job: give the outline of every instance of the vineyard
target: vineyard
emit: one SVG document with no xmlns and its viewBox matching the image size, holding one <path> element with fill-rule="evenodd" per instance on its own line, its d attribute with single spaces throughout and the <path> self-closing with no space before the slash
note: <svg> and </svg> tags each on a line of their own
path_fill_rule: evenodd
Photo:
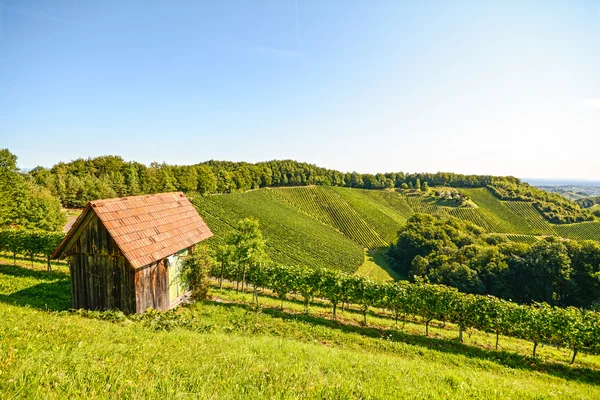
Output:
<svg viewBox="0 0 600 400">
<path fill-rule="evenodd" d="M 0 250 L 12 254 L 14 264 L 18 254 L 26 255 L 30 260 L 33 265 L 34 258 L 41 257 L 46 260 L 48 271 L 51 267 L 50 258 L 52 254 L 65 235 L 63 232 L 51 232 L 39 230 L 27 230 L 5 229 L 0 229 Z"/>
<path fill-rule="evenodd" d="M 406 201 L 411 208 L 416 212 L 421 213 L 435 214 L 439 215 L 441 212 L 442 216 L 444 213 L 443 209 L 436 202 L 434 198 L 428 198 L 424 197 L 419 194 L 410 194 L 405 196 Z"/>
<path fill-rule="evenodd" d="M 267 252 L 274 262 L 295 265 L 308 265 L 319 267 L 337 268 L 349 272 L 354 272 L 364 259 L 364 248 L 323 223 L 315 223 L 314 219 L 294 208 L 285 205 L 269 190 L 260 190 L 239 194 L 204 196 L 198 196 L 191 199 L 215 235 L 207 241 L 213 246 L 220 244 L 233 231 L 233 227 L 240 219 L 251 217 L 259 220 L 262 231 L 267 241 Z"/>
<path fill-rule="evenodd" d="M 598 398 L 599 357 L 583 353 L 578 354 L 573 366 L 568 365 L 573 352 L 552 346 L 539 346 L 537 358 L 530 357 L 533 345 L 527 341 L 500 336 L 499 350 L 494 349 L 495 335 L 471 329 L 461 345 L 456 339 L 458 328 L 450 323 L 430 322 L 428 338 L 423 324 L 410 316 L 396 325 L 392 314 L 373 309 L 368 311 L 368 326 L 362 326 L 362 310 L 351 306 L 338 310 L 337 321 L 331 321 L 331 306 L 316 298 L 307 314 L 297 295 L 282 301 L 265 292 L 260 295 L 260 309 L 251 303 L 252 294 L 211 286 L 211 299 L 168 312 L 154 312 L 129 317 L 117 312 L 69 311 L 70 287 L 68 268 L 63 265 L 48 274 L 43 263 L 36 263 L 35 269 L 0 265 L 0 329 L 1 366 L 0 393 L 6 399 L 27 398 L 61 399 L 66 398 L 217 398 L 240 399 L 283 398 L 503 398 L 528 399 L 551 398 Z"/>
<path fill-rule="evenodd" d="M 461 191 L 472 199 L 478 206 L 484 216 L 494 227 L 493 232 L 502 233 L 533 234 L 532 230 L 526 220 L 507 207 L 495 197 L 485 188 L 477 189 L 461 189 Z"/>
<path fill-rule="evenodd" d="M 523 243 L 531 245 L 535 243 L 539 240 L 535 237 L 536 236 L 526 235 L 507 234 L 506 237 L 511 241 L 517 243 Z"/>
<path fill-rule="evenodd" d="M 354 208 L 337 193 L 329 187 L 311 186 L 313 187 L 291 188 L 284 188 L 272 190 L 277 196 L 285 202 L 312 217 L 334 228 L 362 246 L 368 248 L 373 248 L 384 247 L 389 244 L 363 219 L 358 211 Z M 393 220 L 386 220 L 388 227 Z M 381 218 L 381 212 L 376 216 Z"/>
<path fill-rule="evenodd" d="M 496 219 L 491 218 L 484 212 L 482 212 L 480 208 L 475 209 L 473 208 L 450 208 L 446 211 L 451 215 L 462 220 L 467 221 L 479 226 L 489 232 L 498 232 L 498 227 Z"/>
<path fill-rule="evenodd" d="M 556 229 L 559 234 L 564 237 L 577 240 L 600 240 L 600 222 L 596 221 L 592 222 L 584 222 L 572 224 L 568 224 L 556 225 L 555 229 Z"/>
<path fill-rule="evenodd" d="M 397 232 L 405 223 L 407 219 L 413 214 L 410 210 L 410 208 L 397 193 L 388 191 L 377 191 L 361 189 L 352 189 L 348 188 L 332 187 L 331 189 L 334 191 L 356 211 L 360 216 L 382 239 L 388 243 L 393 243 L 397 238 Z M 395 204 L 391 208 L 389 203 Z"/>
<path fill-rule="evenodd" d="M 573 352 L 571 363 L 575 361 L 577 354 L 582 351 L 596 354 L 600 353 L 600 313 L 593 311 L 585 311 L 572 307 L 566 308 L 552 307 L 545 304 L 521 305 L 489 296 L 466 294 L 451 287 L 402 281 L 389 283 L 373 281 L 362 276 L 343 274 L 337 271 L 321 270 L 305 267 L 269 265 L 256 265 L 243 272 L 234 266 L 229 268 L 216 264 L 211 271 L 212 277 L 234 281 L 251 284 L 254 289 L 254 299 L 259 303 L 259 288 L 267 288 L 283 299 L 292 294 L 299 295 L 308 312 L 308 306 L 315 298 L 326 299 L 332 307 L 332 318 L 336 320 L 338 307 L 351 303 L 363 313 L 363 324 L 367 326 L 367 315 L 370 308 L 381 308 L 390 311 L 396 320 L 410 316 L 420 318 L 425 325 L 427 336 L 430 321 L 451 322 L 459 327 L 458 338 L 462 343 L 464 329 L 476 329 L 496 335 L 496 349 L 501 335 L 523 339 L 533 342 L 532 354 L 535 358 L 538 345 L 543 343 L 570 348 Z"/>
<path fill-rule="evenodd" d="M 531 203 L 518 201 L 502 201 L 501 203 L 510 209 L 516 214 L 522 217 L 528 224 L 531 228 L 534 235 L 558 235 L 557 230 L 543 218 L 541 214 L 535 209 Z"/>
<path fill-rule="evenodd" d="M 216 235 L 208 241 L 214 246 L 220 244 L 232 230 L 232 226 L 242 218 L 251 217 L 258 219 L 268 244 L 268 253 L 274 261 L 283 264 L 334 268 L 353 273 L 364 261 L 364 248 L 372 249 L 384 247 L 394 242 L 398 231 L 415 211 L 444 216 L 453 216 L 480 226 L 488 232 L 505 234 L 512 241 L 532 244 L 537 240 L 534 236 L 558 235 L 573 239 L 600 239 L 600 222 L 589 222 L 565 225 L 554 225 L 546 222 L 529 202 L 500 201 L 486 189 L 460 189 L 476 203 L 477 208 L 442 206 L 434 197 L 417 194 L 406 194 L 393 191 L 357 189 L 339 187 L 310 186 L 304 187 L 261 189 L 244 193 L 203 196 L 194 196 L 193 202 Z"/>
</svg>

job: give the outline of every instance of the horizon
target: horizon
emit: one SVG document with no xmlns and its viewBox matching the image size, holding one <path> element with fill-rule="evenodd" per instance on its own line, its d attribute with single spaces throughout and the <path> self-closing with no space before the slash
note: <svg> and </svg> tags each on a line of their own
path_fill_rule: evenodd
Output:
<svg viewBox="0 0 600 400">
<path fill-rule="evenodd" d="M 405 5 L 389 0 L 370 5 L 354 2 L 275 1 L 199 3 L 123 2 L 84 3 L 68 0 L 64 2 L 10 1 L 0 2 L 0 93 L 0 144 L 18 156 L 21 168 L 48 167 L 62 161 L 113 154 L 148 165 L 152 160 L 187 166 L 209 159 L 254 162 L 276 159 L 293 159 L 331 169 L 367 173 L 391 171 L 449 171 L 462 174 L 538 177 L 528 179 L 600 181 L 600 159 L 597 155 L 600 112 L 600 5 L 596 0 L 560 1 L 550 3 L 493 1 L 483 4 L 431 1 Z"/>
</svg>

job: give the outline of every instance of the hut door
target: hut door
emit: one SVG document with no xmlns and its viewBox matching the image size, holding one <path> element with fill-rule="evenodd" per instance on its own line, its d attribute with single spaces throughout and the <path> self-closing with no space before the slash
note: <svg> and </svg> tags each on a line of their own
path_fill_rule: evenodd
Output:
<svg viewBox="0 0 600 400">
<path fill-rule="evenodd" d="M 183 259 L 188 253 L 187 249 L 179 252 L 173 255 L 168 258 L 169 262 L 168 266 L 169 278 L 169 299 L 171 304 L 172 304 L 189 289 L 187 287 L 181 276 L 182 263 Z"/>
</svg>

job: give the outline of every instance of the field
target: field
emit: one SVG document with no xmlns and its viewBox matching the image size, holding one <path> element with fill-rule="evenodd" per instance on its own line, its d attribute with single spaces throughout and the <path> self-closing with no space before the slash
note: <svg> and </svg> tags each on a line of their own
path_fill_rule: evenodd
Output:
<svg viewBox="0 0 600 400">
<path fill-rule="evenodd" d="M 525 219 L 511 210 L 495 197 L 485 188 L 477 189 L 461 189 L 461 191 L 470 197 L 479 206 L 478 210 L 480 210 L 483 216 L 493 227 L 492 232 L 503 233 L 526 234 L 533 234 L 532 228 Z"/>
<path fill-rule="evenodd" d="M 398 280 L 405 280 L 408 278 L 401 275 L 391 267 L 385 257 L 383 250 L 367 250 L 365 256 L 365 262 L 357 269 L 356 274 L 359 275 L 367 276 L 373 280 L 382 282 Z"/>
<path fill-rule="evenodd" d="M 245 217 L 257 218 L 267 242 L 267 250 L 272 259 L 278 263 L 333 268 L 352 273 L 364 262 L 364 248 L 373 249 L 385 247 L 394 242 L 398 231 L 413 213 L 403 196 L 395 192 L 373 191 L 354 189 L 314 186 L 307 187 L 264 189 L 237 194 L 192 197 L 192 201 L 216 236 L 207 242 L 213 246 L 221 244 L 232 231 L 236 222 Z"/>
<path fill-rule="evenodd" d="M 265 294 L 261 296 L 261 310 L 250 305 L 251 295 L 228 289 L 211 288 L 212 300 L 182 308 L 176 313 L 151 314 L 132 319 L 113 313 L 68 312 L 66 300 L 70 298 L 68 273 L 64 265 L 49 275 L 41 262 L 33 269 L 0 264 L 0 389 L 3 399 L 24 398 L 58 399 L 79 397 L 98 398 L 373 398 L 512 398 L 516 399 L 545 398 L 594 399 L 600 396 L 600 357 L 582 354 L 575 366 L 566 365 L 570 351 L 543 345 L 536 360 L 525 355 L 531 351 L 531 343 L 501 337 L 499 352 L 493 349 L 494 336 L 473 331 L 462 344 L 456 342 L 456 326 L 436 324 L 431 328 L 430 337 L 424 337 L 424 326 L 414 320 L 394 328 L 393 319 L 377 310 L 370 311 L 367 327 L 358 323 L 362 318 L 356 310 L 348 309 L 341 313 L 338 322 L 332 322 L 329 307 L 318 302 L 311 304 L 309 314 L 303 313 L 303 305 L 293 299 L 282 302 Z"/>
</svg>

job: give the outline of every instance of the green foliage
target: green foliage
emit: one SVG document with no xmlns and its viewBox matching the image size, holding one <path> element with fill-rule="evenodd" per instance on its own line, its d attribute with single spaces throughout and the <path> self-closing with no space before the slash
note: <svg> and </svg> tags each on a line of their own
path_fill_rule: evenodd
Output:
<svg viewBox="0 0 600 400">
<path fill-rule="evenodd" d="M 66 217 L 61 210 L 60 201 L 53 196 L 49 190 L 37 185 L 31 177 L 20 174 L 17 169 L 17 157 L 5 149 L 0 149 L 0 229 L 10 227 L 15 228 L 38 229 L 53 231 L 61 231 L 66 221 Z M 41 174 L 38 168 L 34 173 Z"/>
<path fill-rule="evenodd" d="M 32 260 L 34 256 L 42 256 L 47 259 L 47 266 L 50 271 L 50 257 L 62 239 L 64 238 L 65 234 L 61 232 L 51 232 L 39 230 L 0 229 L 0 251 L 6 251 L 12 253 L 16 262 L 16 255 L 21 254 L 29 256 Z"/>
<path fill-rule="evenodd" d="M 577 204 L 582 208 L 591 208 L 595 206 L 596 204 L 600 204 L 600 196 L 589 196 L 591 197 L 587 197 L 573 201 Z"/>
<path fill-rule="evenodd" d="M 581 351 L 598 352 L 600 347 L 594 340 L 600 335 L 599 313 L 592 311 L 585 311 L 572 308 L 564 309 L 550 306 L 544 302 L 531 305 L 519 305 L 493 297 L 461 293 L 457 289 L 442 285 L 399 282 L 393 283 L 375 282 L 365 277 L 345 274 L 325 269 L 315 269 L 299 266 L 284 266 L 257 264 L 250 268 L 247 277 L 249 283 L 255 286 L 273 290 L 282 300 L 292 293 L 298 294 L 304 299 L 305 311 L 314 297 L 328 299 L 333 307 L 333 319 L 338 303 L 343 302 L 357 305 L 363 315 L 363 324 L 367 323 L 367 313 L 371 307 L 385 308 L 393 311 L 396 319 L 399 315 L 419 317 L 425 322 L 427 336 L 431 320 L 451 322 L 459 326 L 459 338 L 462 342 L 462 331 L 473 328 L 532 341 L 534 345 L 533 356 L 539 343 L 547 343 L 571 348 L 574 352 Z M 543 243 L 545 254 L 553 248 Z M 256 276 L 260 277 L 258 282 L 252 281 Z"/>
<path fill-rule="evenodd" d="M 532 186 L 528 184 L 503 178 L 495 178 L 492 184 L 488 187 L 494 195 L 502 200 L 521 201 L 530 202 L 543 217 L 550 222 L 557 224 L 573 223 L 593 220 L 593 216 L 581 208 L 578 204 L 567 199 L 556 193 L 550 193 Z"/>
<path fill-rule="evenodd" d="M 467 293 L 488 294 L 524 303 L 537 302 L 546 302 L 552 305 L 590 307 L 600 300 L 600 242 L 572 242 L 549 237 L 539 241 L 531 236 L 489 234 L 483 236 L 476 226 L 451 218 L 438 218 L 425 214 L 415 214 L 399 232 L 397 243 L 387 251 L 397 271 L 414 279 L 424 279 L 430 282 L 449 285 Z"/>
<path fill-rule="evenodd" d="M 214 262 L 209 253 L 208 246 L 202 243 L 196 245 L 191 253 L 184 259 L 181 272 L 182 277 L 189 286 L 193 298 L 198 299 L 205 299 L 208 294 L 208 278 L 212 266 Z"/>
<path fill-rule="evenodd" d="M 49 170 L 39 167 L 30 173 L 37 184 L 46 187 L 59 197 L 65 207 L 81 207 L 91 200 L 126 195 L 145 194 L 176 190 L 205 194 L 218 193 L 228 193 L 265 187 L 318 185 L 373 189 L 399 188 L 408 183 L 425 182 L 434 186 L 469 187 L 482 187 L 492 182 L 491 176 L 466 175 L 447 173 L 429 174 L 425 173 L 411 174 L 399 173 L 373 174 L 346 173 L 290 160 L 276 160 L 252 164 L 243 162 L 211 161 L 189 166 L 182 166 L 152 163 L 148 166 L 135 162 L 128 162 L 117 156 L 103 156 L 95 158 L 79 159 L 66 163 L 58 163 Z M 10 165 L 10 156 L 5 163 Z"/>
</svg>

